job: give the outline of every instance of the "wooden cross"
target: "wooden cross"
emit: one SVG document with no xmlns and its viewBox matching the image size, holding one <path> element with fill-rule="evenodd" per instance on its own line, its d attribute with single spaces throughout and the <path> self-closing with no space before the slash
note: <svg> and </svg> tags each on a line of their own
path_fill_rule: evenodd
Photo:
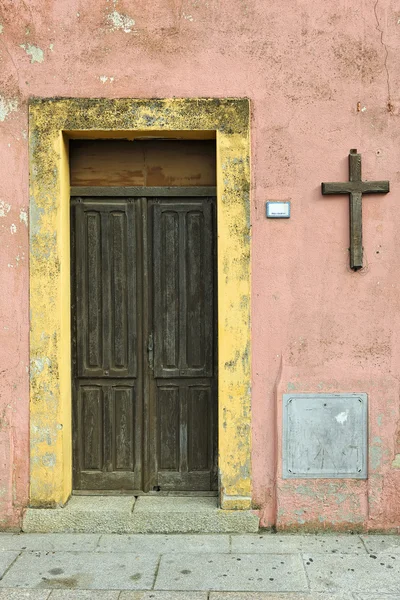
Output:
<svg viewBox="0 0 400 600">
<path fill-rule="evenodd" d="M 349 194 L 350 222 L 350 266 L 354 271 L 361 269 L 363 265 L 362 228 L 362 195 L 373 193 L 389 193 L 389 181 L 362 181 L 361 174 L 361 154 L 357 153 L 357 149 L 351 149 L 349 156 L 349 182 L 337 182 L 321 183 L 323 195 Z"/>
</svg>

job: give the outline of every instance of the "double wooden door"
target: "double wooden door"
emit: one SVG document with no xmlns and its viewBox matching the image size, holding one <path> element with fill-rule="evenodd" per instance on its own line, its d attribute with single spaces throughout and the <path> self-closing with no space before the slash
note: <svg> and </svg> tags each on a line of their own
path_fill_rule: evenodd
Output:
<svg viewBox="0 0 400 600">
<path fill-rule="evenodd" d="M 73 355 L 73 455 L 74 489 L 93 490 L 170 491 L 204 491 L 217 489 L 217 437 L 216 306 L 216 281 L 215 199 L 211 197 L 173 197 L 161 198 L 129 197 L 73 197 L 71 203 L 71 231 Z"/>
</svg>

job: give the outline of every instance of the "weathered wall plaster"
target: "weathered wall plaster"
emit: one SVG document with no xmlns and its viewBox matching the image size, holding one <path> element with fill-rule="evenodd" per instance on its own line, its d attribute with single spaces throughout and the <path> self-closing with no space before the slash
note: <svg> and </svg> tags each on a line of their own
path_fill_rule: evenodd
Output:
<svg viewBox="0 0 400 600">
<path fill-rule="evenodd" d="M 0 230 L 1 234 L 0 339 L 0 426 L 1 477 L 0 512 L 3 526 L 17 526 L 28 491 L 28 263 L 15 257 L 28 254 L 28 231 L 18 217 L 28 206 L 27 100 L 29 96 L 102 97 L 250 97 L 252 108 L 252 187 L 251 192 L 252 254 L 252 345 L 253 501 L 265 526 L 277 522 L 286 527 L 304 522 L 339 527 L 344 523 L 386 529 L 400 526 L 398 510 L 400 427 L 398 382 L 400 375 L 400 267 L 397 238 L 399 222 L 400 73 L 398 67 L 400 12 L 395 0 L 327 0 L 317 5 L 309 0 L 230 0 L 143 1 L 56 2 L 52 0 L 3 0 L 0 6 L 1 35 L 0 134 Z M 368 482 L 284 482 L 276 477 L 280 436 L 277 415 L 281 393 L 294 384 L 299 391 L 361 391 L 369 393 L 371 454 L 371 475 Z M 348 271 L 348 204 L 345 198 L 322 198 L 319 182 L 347 179 L 347 151 L 355 147 L 362 152 L 365 179 L 390 179 L 392 192 L 384 197 L 367 197 L 363 202 L 365 267 L 359 274 Z M 264 202 L 268 199 L 291 199 L 292 219 L 285 221 L 265 221 Z M 43 62 L 32 62 L 21 44 L 43 49 Z M 122 28 L 108 18 L 115 11 L 122 16 Z M 51 218 L 38 210 L 35 222 Z M 134 21 L 124 27 L 123 16 Z M 13 236 L 10 225 L 18 226 Z"/>
</svg>

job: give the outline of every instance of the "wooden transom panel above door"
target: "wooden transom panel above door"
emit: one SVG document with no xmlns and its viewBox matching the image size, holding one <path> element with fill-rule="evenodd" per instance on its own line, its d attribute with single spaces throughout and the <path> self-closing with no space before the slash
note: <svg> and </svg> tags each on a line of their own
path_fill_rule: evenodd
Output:
<svg viewBox="0 0 400 600">
<path fill-rule="evenodd" d="M 190 186 L 216 186 L 216 147 L 215 140 L 149 140 L 70 140 L 70 186 Z"/>
<path fill-rule="evenodd" d="M 82 197 L 72 199 L 72 252 L 73 392 L 74 488 L 91 490 L 174 491 L 205 491 L 217 489 L 217 386 L 215 197 L 136 198 Z"/>
</svg>

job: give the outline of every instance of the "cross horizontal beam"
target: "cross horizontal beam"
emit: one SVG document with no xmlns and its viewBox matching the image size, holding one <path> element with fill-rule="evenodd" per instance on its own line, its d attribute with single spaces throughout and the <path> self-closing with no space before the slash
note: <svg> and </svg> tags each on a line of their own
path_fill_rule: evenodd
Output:
<svg viewBox="0 0 400 600">
<path fill-rule="evenodd" d="M 389 181 L 351 181 L 347 182 L 328 182 L 322 183 L 322 194 L 326 195 L 349 194 L 359 192 L 363 194 L 376 193 L 387 193 L 390 191 Z"/>
</svg>

